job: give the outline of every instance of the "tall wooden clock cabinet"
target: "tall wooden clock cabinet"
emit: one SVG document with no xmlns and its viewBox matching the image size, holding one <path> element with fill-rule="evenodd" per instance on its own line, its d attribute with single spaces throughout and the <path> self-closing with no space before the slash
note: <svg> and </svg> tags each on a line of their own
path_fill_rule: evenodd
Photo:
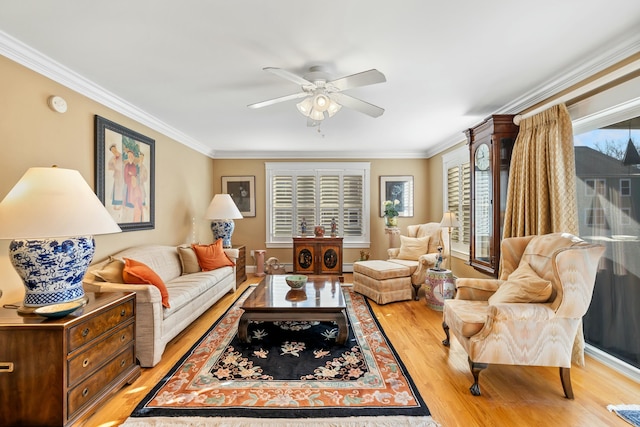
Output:
<svg viewBox="0 0 640 427">
<path fill-rule="evenodd" d="M 497 277 L 499 269 L 500 248 L 506 203 L 508 179 L 512 152 L 519 128 L 513 122 L 513 115 L 493 115 L 478 125 L 465 132 L 469 143 L 471 160 L 471 224 L 470 265 L 480 272 Z"/>
</svg>

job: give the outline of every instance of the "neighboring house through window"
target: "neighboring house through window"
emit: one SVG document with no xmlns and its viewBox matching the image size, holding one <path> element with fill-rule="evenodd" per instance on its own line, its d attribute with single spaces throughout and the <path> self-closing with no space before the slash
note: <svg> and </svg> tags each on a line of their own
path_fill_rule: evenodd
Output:
<svg viewBox="0 0 640 427">
<path fill-rule="evenodd" d="M 330 233 L 332 219 L 337 223 L 337 234 L 343 238 L 344 247 L 370 247 L 369 217 L 370 213 L 370 162 L 267 162 L 265 166 L 266 171 L 267 195 L 267 247 L 292 247 L 292 236 L 301 236 L 303 221 L 306 226 L 306 235 L 313 235 L 314 225 L 325 226 L 326 234 Z"/>
</svg>

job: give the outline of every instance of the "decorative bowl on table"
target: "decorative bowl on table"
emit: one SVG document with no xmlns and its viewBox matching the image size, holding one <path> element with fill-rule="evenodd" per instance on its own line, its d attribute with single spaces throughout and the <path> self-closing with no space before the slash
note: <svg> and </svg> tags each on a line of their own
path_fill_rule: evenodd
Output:
<svg viewBox="0 0 640 427">
<path fill-rule="evenodd" d="M 304 288 L 308 278 L 304 275 L 290 275 L 285 277 L 285 280 L 288 285 L 293 289 L 300 289 Z"/>
</svg>

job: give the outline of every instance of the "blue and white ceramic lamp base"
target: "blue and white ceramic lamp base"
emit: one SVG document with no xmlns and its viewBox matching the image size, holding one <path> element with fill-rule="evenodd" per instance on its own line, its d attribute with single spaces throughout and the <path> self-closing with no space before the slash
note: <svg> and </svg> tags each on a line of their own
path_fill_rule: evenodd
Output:
<svg viewBox="0 0 640 427">
<path fill-rule="evenodd" d="M 228 248 L 232 247 L 231 241 L 231 237 L 235 228 L 234 220 L 227 219 L 229 220 L 213 220 L 211 223 L 211 228 L 215 242 L 219 239 L 223 239 L 223 247 Z"/>
<path fill-rule="evenodd" d="M 85 296 L 82 281 L 87 269 L 93 258 L 95 251 L 95 241 L 92 236 L 75 237 L 54 239 L 13 240 L 10 245 L 9 252 L 12 264 L 23 281 L 25 288 L 24 307 L 37 307 L 79 300 Z"/>
</svg>

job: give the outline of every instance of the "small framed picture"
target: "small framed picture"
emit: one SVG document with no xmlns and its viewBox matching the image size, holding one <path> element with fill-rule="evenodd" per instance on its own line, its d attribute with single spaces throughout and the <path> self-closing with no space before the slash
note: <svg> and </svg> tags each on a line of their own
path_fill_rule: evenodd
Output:
<svg viewBox="0 0 640 427">
<path fill-rule="evenodd" d="M 380 216 L 384 217 L 385 200 L 394 203 L 397 199 L 396 209 L 400 217 L 413 217 L 413 212 L 414 186 L 413 176 L 380 176 Z"/>
<path fill-rule="evenodd" d="M 222 176 L 222 193 L 229 194 L 234 201 L 239 210 L 244 217 L 255 217 L 256 213 L 255 204 L 256 204 L 255 189 L 255 176 Z"/>
<path fill-rule="evenodd" d="M 153 229 L 155 216 L 154 196 L 155 184 L 155 144 L 154 140 L 102 117 L 95 115 L 95 170 L 96 194 L 111 215 L 123 231 Z"/>
</svg>

